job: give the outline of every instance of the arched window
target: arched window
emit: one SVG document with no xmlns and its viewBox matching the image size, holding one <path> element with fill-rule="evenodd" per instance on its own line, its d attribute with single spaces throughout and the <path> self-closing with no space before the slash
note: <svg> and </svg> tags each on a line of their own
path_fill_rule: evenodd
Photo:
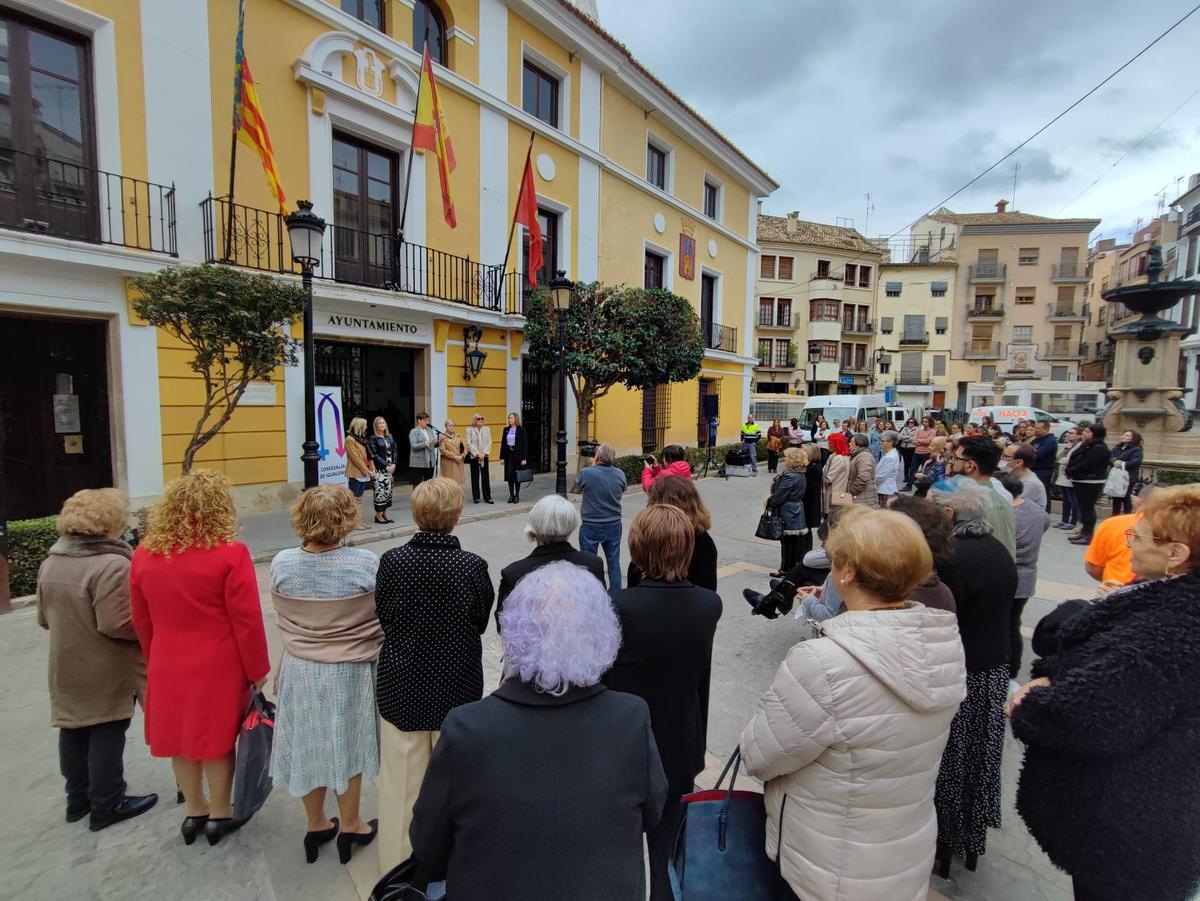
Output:
<svg viewBox="0 0 1200 901">
<path fill-rule="evenodd" d="M 423 53 L 427 43 L 432 60 L 444 66 L 447 65 L 446 40 L 446 27 L 444 18 L 441 12 L 432 0 L 415 0 L 413 16 L 413 38 L 412 45 L 418 53 Z"/>
</svg>

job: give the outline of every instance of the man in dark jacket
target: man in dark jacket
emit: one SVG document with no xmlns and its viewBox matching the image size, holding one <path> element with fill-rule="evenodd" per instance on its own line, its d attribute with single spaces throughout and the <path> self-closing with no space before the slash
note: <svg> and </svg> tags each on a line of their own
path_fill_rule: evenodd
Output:
<svg viewBox="0 0 1200 901">
<path fill-rule="evenodd" d="M 1031 443 L 1034 447 L 1035 457 L 1032 470 L 1044 487 L 1046 496 L 1045 507 L 1046 511 L 1050 513 L 1051 503 L 1051 485 L 1057 460 L 1058 440 L 1050 432 L 1050 424 L 1045 421 L 1037 421 L 1034 426 L 1035 436 Z"/>
<path fill-rule="evenodd" d="M 597 555 L 575 549 L 568 540 L 580 523 L 580 515 L 573 503 L 554 493 L 538 501 L 531 510 L 525 530 L 527 537 L 537 545 L 529 555 L 502 569 L 495 611 L 495 620 L 499 629 L 501 611 L 505 600 L 521 579 L 530 573 L 550 563 L 565 561 L 586 569 L 604 585 L 604 564 Z"/>
<path fill-rule="evenodd" d="M 456 708 L 447 716 L 415 807 L 410 834 L 419 869 L 418 884 L 445 878 L 448 897 L 460 901 L 568 901 L 646 898 L 642 836 L 658 824 L 667 788 L 645 700 L 598 684 L 601 675 L 611 664 L 622 641 L 615 613 L 603 585 L 578 569 L 561 562 L 545 566 L 525 578 L 511 595 L 504 617 L 504 681 L 498 690 L 481 701 Z"/>
</svg>

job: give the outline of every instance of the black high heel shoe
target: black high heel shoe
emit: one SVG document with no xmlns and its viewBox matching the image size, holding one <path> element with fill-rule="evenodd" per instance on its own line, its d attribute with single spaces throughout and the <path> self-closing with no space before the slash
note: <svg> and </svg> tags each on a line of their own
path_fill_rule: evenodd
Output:
<svg viewBox="0 0 1200 901">
<path fill-rule="evenodd" d="M 372 843 L 378 832 L 378 819 L 373 819 L 367 824 L 371 826 L 371 832 L 364 834 L 342 832 L 338 834 L 336 843 L 340 862 L 344 865 L 350 862 L 354 845 L 366 846 Z"/>
<path fill-rule="evenodd" d="M 242 823 L 231 818 L 222 818 L 216 819 L 209 817 L 204 825 L 204 834 L 211 847 L 217 845 L 223 836 L 239 829 Z"/>
<path fill-rule="evenodd" d="M 338 833 L 339 821 L 337 817 L 333 817 L 330 821 L 334 824 L 329 829 L 306 832 L 303 842 L 307 864 L 313 864 L 318 858 L 320 846 L 334 839 Z"/>
<path fill-rule="evenodd" d="M 188 816 L 183 821 L 181 827 L 181 833 L 184 839 L 186 845 L 192 845 L 204 828 L 208 820 L 208 816 Z"/>
</svg>

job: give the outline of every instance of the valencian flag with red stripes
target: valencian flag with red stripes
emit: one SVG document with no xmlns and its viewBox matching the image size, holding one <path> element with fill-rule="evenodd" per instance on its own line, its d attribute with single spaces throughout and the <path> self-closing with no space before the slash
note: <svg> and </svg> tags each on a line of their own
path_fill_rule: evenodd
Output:
<svg viewBox="0 0 1200 901">
<path fill-rule="evenodd" d="M 233 122 L 233 131 L 236 138 L 253 148 L 259 156 L 268 185 L 282 212 L 287 213 L 285 193 L 282 187 L 265 119 L 247 58 L 244 51 L 244 22 L 245 0 L 239 0 L 239 22 L 236 41 Z"/>
<path fill-rule="evenodd" d="M 526 227 L 528 234 L 528 258 L 526 275 L 532 288 L 537 288 L 538 273 L 544 265 L 543 252 L 544 239 L 540 229 L 536 191 L 531 161 L 532 140 L 530 141 L 530 151 L 527 155 L 516 205 L 514 221 Z"/>
<path fill-rule="evenodd" d="M 450 228 L 455 228 L 457 223 L 450 187 L 450 175 L 457 167 L 444 113 L 441 107 L 427 41 L 423 56 L 422 70 L 414 119 L 412 146 L 432 151 L 437 157 L 444 218 Z"/>
</svg>

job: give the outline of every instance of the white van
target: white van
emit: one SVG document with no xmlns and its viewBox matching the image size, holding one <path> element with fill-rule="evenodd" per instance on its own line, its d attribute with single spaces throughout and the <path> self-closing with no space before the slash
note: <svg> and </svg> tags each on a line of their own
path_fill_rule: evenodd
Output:
<svg viewBox="0 0 1200 901">
<path fill-rule="evenodd" d="M 799 418 L 799 425 L 806 430 L 811 429 L 818 416 L 823 416 L 831 429 L 836 418 L 840 423 L 851 417 L 859 422 L 865 420 L 872 422 L 877 418 L 893 421 L 888 414 L 888 407 L 883 394 L 866 394 L 862 395 L 832 395 L 809 397 Z M 903 425 L 904 419 L 900 419 L 899 425 Z"/>
<path fill-rule="evenodd" d="M 1065 431 L 1075 426 L 1073 422 L 1061 419 L 1039 408 L 1019 405 L 1001 406 L 980 406 L 972 409 L 968 420 L 970 424 L 981 425 L 985 416 L 990 416 L 992 420 L 1006 434 L 1011 435 L 1017 422 L 1031 419 L 1038 422 L 1047 422 L 1050 426 L 1050 432 L 1059 439 Z"/>
</svg>

